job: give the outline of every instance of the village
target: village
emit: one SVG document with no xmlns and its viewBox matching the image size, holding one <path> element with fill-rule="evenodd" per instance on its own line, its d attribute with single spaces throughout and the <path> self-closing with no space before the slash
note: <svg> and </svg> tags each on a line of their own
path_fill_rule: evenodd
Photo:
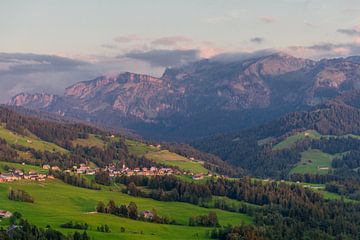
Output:
<svg viewBox="0 0 360 240">
<path fill-rule="evenodd" d="M 168 167 L 162 167 L 160 168 L 153 166 L 149 168 L 145 167 L 142 168 L 138 167 L 132 169 L 124 165 L 119 169 L 113 164 L 109 165 L 104 168 L 92 168 L 83 163 L 78 166 L 74 166 L 70 169 L 64 170 L 65 173 L 76 174 L 90 175 L 94 175 L 98 172 L 103 171 L 108 172 L 110 177 L 127 176 L 152 176 L 179 175 L 185 175 L 189 176 L 194 180 L 200 180 L 207 176 L 212 176 L 211 172 L 207 174 L 202 173 L 194 174 L 189 171 L 182 171 Z M 26 174 L 23 170 L 15 169 L 10 169 L 9 172 L 3 173 L 0 172 L 0 182 L 10 182 L 20 180 L 43 181 L 47 179 L 54 179 L 54 176 L 50 173 L 58 171 L 62 171 L 60 167 L 56 166 L 51 166 L 46 164 L 42 166 L 42 170 L 46 170 L 49 172 L 47 174 L 43 173 L 38 173 L 34 171 L 30 171 Z"/>
</svg>

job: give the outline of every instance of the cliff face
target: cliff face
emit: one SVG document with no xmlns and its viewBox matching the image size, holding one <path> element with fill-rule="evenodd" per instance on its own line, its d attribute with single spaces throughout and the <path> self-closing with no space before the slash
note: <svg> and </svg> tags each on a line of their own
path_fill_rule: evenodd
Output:
<svg viewBox="0 0 360 240">
<path fill-rule="evenodd" d="M 67 88 L 62 96 L 58 96 L 47 94 L 20 94 L 10 99 L 9 104 L 58 113 L 62 115 L 104 123 L 112 126 L 132 128 L 142 134 L 152 136 L 156 133 L 162 134 L 173 134 L 176 139 L 179 134 L 185 137 L 201 136 L 236 128 L 240 128 L 268 120 L 281 114 L 314 105 L 335 97 L 346 91 L 360 88 L 360 65 L 357 57 L 342 59 L 315 61 L 297 58 L 284 54 L 274 54 L 268 56 L 236 62 L 219 62 L 211 60 L 204 60 L 179 68 L 167 69 L 161 78 L 127 72 L 113 76 L 102 76 L 90 81 L 80 82 Z"/>
</svg>

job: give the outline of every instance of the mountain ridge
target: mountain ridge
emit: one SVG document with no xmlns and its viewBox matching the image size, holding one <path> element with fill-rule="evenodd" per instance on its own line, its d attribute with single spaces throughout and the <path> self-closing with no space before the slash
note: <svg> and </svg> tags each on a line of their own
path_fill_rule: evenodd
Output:
<svg viewBox="0 0 360 240">
<path fill-rule="evenodd" d="M 127 72 L 109 76 L 104 75 L 89 81 L 82 81 L 66 88 L 62 96 L 47 94 L 17 94 L 7 104 L 42 110 L 62 115 L 116 127 L 129 128 L 146 137 L 161 139 L 167 138 L 178 139 L 186 139 L 205 136 L 222 132 L 254 126 L 279 117 L 285 113 L 298 110 L 304 110 L 333 98 L 346 91 L 360 88 L 360 64 L 357 57 L 330 59 L 325 59 L 318 61 L 303 59 L 280 53 L 239 61 L 228 62 L 212 60 L 203 60 L 177 68 L 167 68 L 162 76 L 158 78 L 143 74 L 138 74 Z M 208 126 L 213 126 L 211 130 Z"/>
</svg>

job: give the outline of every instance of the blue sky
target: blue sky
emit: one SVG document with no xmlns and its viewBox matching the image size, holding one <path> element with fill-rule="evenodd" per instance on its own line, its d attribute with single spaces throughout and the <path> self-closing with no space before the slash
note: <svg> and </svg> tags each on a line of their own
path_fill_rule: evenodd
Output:
<svg viewBox="0 0 360 240">
<path fill-rule="evenodd" d="M 141 44 L 145 45 L 153 38 L 180 36 L 192 39 L 199 42 L 204 41 L 211 42 L 213 48 L 226 51 L 243 51 L 247 49 L 276 48 L 282 48 L 290 46 L 306 46 L 326 42 L 339 43 L 347 41 L 348 36 L 338 33 L 337 29 L 356 27 L 360 22 L 360 0 L 278 0 L 274 1 L 264 0 L 194 0 L 190 1 L 172 0 L 43 0 L 2 0 L 0 4 L 0 27 L 2 34 L 0 41 L 2 50 L 8 52 L 24 52 L 62 54 L 100 54 L 109 52 L 104 46 L 120 45 L 119 50 L 135 47 Z M 136 35 L 145 39 L 134 45 L 113 42 L 116 37 Z M 260 41 L 250 41 L 256 38 Z"/>
<path fill-rule="evenodd" d="M 0 5 L 0 52 L 8 54 L 0 54 L 0 84 L 8 86 L 7 96 L 22 91 L 50 90 L 54 92 L 59 91 L 68 84 L 104 73 L 120 72 L 125 70 L 160 75 L 165 67 L 177 65 L 202 58 L 210 58 L 218 54 L 249 53 L 264 49 L 272 51 L 284 51 L 300 57 L 319 58 L 360 54 L 360 0 L 190 0 L 38 0 L 1 0 Z M 16 72 L 18 65 L 41 65 L 49 66 L 49 63 L 28 57 L 36 55 L 42 56 L 49 55 L 85 62 L 76 66 L 66 76 L 66 71 L 50 66 L 53 71 L 21 72 Z M 13 79 L 25 79 L 16 81 L 16 86 Z M 49 78 L 43 81 L 39 78 Z"/>
</svg>

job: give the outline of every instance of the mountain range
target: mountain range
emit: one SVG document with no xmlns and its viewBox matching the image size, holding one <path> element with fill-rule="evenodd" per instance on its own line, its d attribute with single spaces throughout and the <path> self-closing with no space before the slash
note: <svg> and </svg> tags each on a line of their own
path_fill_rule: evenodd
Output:
<svg viewBox="0 0 360 240">
<path fill-rule="evenodd" d="M 83 81 L 66 88 L 63 95 L 56 95 L 45 93 L 34 94 L 22 93 L 13 97 L 7 104 L 14 106 L 20 106 L 58 114 L 62 116 L 98 123 L 117 128 L 127 128 L 147 138 L 179 140 L 187 140 L 241 129 L 258 125 L 279 117 L 289 112 L 305 110 L 334 98 L 343 93 L 355 89 L 360 89 L 360 57 L 354 57 L 331 59 L 325 59 L 317 61 L 307 59 L 297 58 L 283 53 L 276 53 L 271 55 L 236 61 L 222 61 L 214 59 L 201 60 L 178 68 L 167 68 L 161 77 L 157 77 L 127 72 L 110 76 L 104 75 L 89 81 Z"/>
</svg>

